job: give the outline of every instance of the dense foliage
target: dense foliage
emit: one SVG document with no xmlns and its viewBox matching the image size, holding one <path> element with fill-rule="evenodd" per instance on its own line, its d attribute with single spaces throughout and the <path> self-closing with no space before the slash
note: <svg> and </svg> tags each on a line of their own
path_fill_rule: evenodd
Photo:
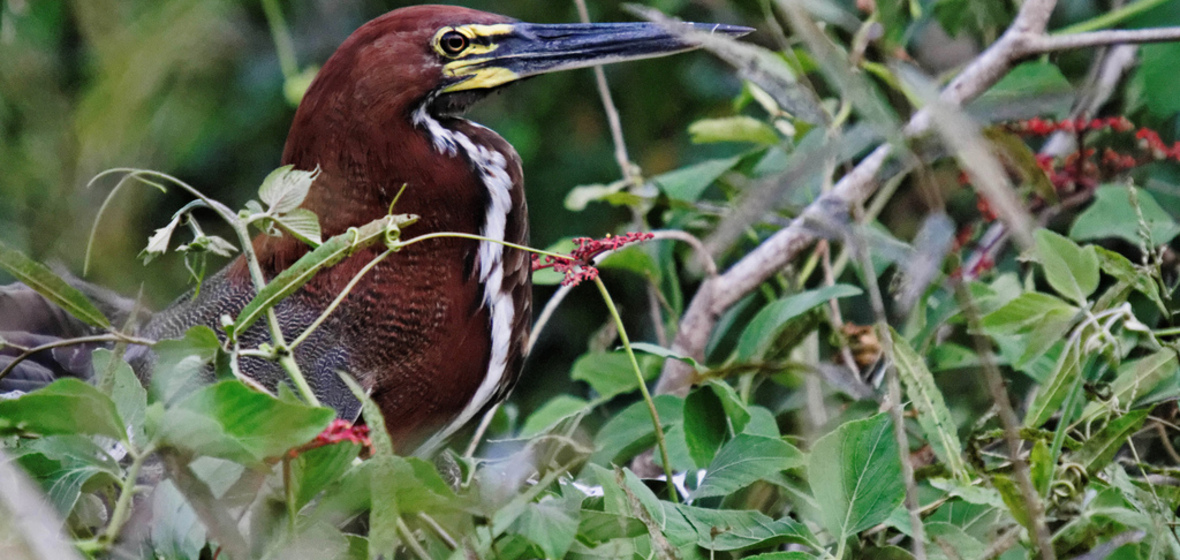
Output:
<svg viewBox="0 0 1180 560">
<path fill-rule="evenodd" d="M 414 217 L 394 214 L 336 238 L 322 239 L 314 216 L 298 208 L 315 175 L 273 167 L 286 118 L 313 71 L 296 53 L 330 50 L 348 30 L 330 25 L 322 40 L 306 31 L 319 4 L 243 6 L 227 2 L 0 2 L 1 212 L 0 267 L 88 323 L 106 330 L 111 347 L 93 351 L 93 384 L 70 378 L 0 404 L 0 556 L 7 558 L 720 558 L 1180 558 L 1177 400 L 1180 390 L 1176 239 L 1180 234 L 1175 44 L 1039 52 L 1031 41 L 1004 51 L 1006 30 L 1028 23 L 1038 2 L 967 1 L 655 2 L 655 7 L 690 18 L 758 26 L 750 41 L 705 40 L 706 49 L 735 67 L 674 59 L 642 63 L 661 81 L 674 74 L 684 87 L 626 85 L 620 113 L 638 168 L 625 162 L 621 180 L 604 131 L 589 148 L 555 126 L 597 108 L 587 76 L 538 80 L 492 105 L 526 117 L 488 119 L 522 150 L 543 254 L 535 261 L 538 301 L 570 299 L 538 322 L 538 342 L 518 395 L 434 458 L 398 456 L 373 405 L 365 401 L 366 428 L 338 423 L 329 409 L 310 406 L 298 378 L 271 396 L 242 381 L 234 365 L 241 352 L 278 358 L 271 348 L 224 347 L 210 328 L 195 328 L 182 340 L 142 341 L 122 332 L 78 290 L 26 254 L 82 260 L 82 251 L 50 251 L 80 238 L 57 205 L 94 209 L 97 193 L 166 190 L 174 203 L 144 231 L 129 235 L 146 195 L 114 197 L 95 230 L 99 278 L 134 288 L 129 246 L 165 278 L 196 280 L 258 232 L 295 236 L 316 248 L 223 327 L 232 338 L 313 274 L 366 243 L 397 249 L 415 241 Z M 1180 5 L 1141 0 L 1109 13 L 1105 2 L 1062 2 L 1048 25 L 1063 35 L 1180 23 Z M 232 69 L 214 62 L 234 56 L 224 36 L 249 45 L 234 83 L 254 92 L 226 101 L 208 84 Z M 123 359 L 128 343 L 151 342 L 159 360 L 146 388 Z M 124 170 L 100 176 L 82 204 L 63 202 L 79 181 L 127 161 L 171 172 Z M 945 92 L 943 74 L 971 81 L 986 92 L 961 98 Z M 995 52 L 1014 58 L 995 75 L 971 73 Z M 354 24 L 378 9 L 344 3 Z M 509 2 L 477 6 L 530 19 Z M 194 383 L 206 366 L 219 375 L 212 386 Z M 282 14 L 307 46 L 294 50 Z M 218 120 L 261 124 L 243 132 Z M 262 65 L 265 81 L 241 69 Z"/>
</svg>

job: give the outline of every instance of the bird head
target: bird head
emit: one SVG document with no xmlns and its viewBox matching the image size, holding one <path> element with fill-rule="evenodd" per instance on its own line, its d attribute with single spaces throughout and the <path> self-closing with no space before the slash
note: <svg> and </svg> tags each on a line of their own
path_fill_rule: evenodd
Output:
<svg viewBox="0 0 1180 560">
<path fill-rule="evenodd" d="M 462 113 L 474 102 L 498 88 L 529 77 L 557 71 L 660 56 L 697 48 L 673 29 L 653 23 L 547 24 L 523 23 L 507 17 L 455 6 L 425 5 L 393 10 L 358 29 L 341 47 L 321 73 L 347 70 L 361 91 L 354 92 L 353 99 L 366 104 L 382 100 L 413 109 L 426 102 L 431 113 L 442 116 Z M 682 24 L 686 28 L 735 36 L 747 34 L 750 28 L 717 24 Z M 330 82 L 322 74 L 317 82 Z M 331 80 L 338 84 L 347 80 Z"/>
</svg>

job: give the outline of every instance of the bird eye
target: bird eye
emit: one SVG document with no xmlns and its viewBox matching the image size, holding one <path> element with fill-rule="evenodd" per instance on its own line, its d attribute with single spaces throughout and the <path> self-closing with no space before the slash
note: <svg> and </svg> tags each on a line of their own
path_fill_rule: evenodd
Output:
<svg viewBox="0 0 1180 560">
<path fill-rule="evenodd" d="M 457 55 L 467 48 L 469 43 L 467 37 L 460 33 L 455 31 L 450 31 L 442 35 L 439 41 L 439 45 L 446 54 L 451 55 Z"/>
</svg>

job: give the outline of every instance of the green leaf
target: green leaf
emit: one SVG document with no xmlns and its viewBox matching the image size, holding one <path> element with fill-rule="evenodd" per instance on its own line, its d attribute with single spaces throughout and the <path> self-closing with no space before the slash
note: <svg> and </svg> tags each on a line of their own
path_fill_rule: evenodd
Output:
<svg viewBox="0 0 1180 560">
<path fill-rule="evenodd" d="M 1100 262 L 1101 269 L 1109 275 L 1133 288 L 1148 297 L 1162 313 L 1169 313 L 1168 308 L 1161 296 L 1159 284 L 1155 280 L 1150 271 L 1142 270 L 1121 254 L 1112 251 L 1099 246 L 1095 246 Z"/>
<path fill-rule="evenodd" d="M 918 414 L 918 420 L 935 454 L 947 467 L 953 475 L 963 481 L 971 480 L 966 463 L 962 457 L 962 447 L 955 424 L 945 401 L 924 361 L 899 333 L 891 329 L 894 346 L 894 356 L 899 375 L 905 386 L 906 392 Z"/>
<path fill-rule="evenodd" d="M 576 381 L 586 381 L 603 400 L 638 389 L 638 381 L 629 357 L 623 352 L 612 352 L 610 353 L 592 353 L 583 355 L 574 364 L 571 371 L 571 378 Z M 659 372 L 659 361 L 647 356 L 636 356 L 645 379 L 652 379 Z"/>
<path fill-rule="evenodd" d="M 74 317 L 94 327 L 107 328 L 111 326 L 109 321 L 82 292 L 70 285 L 47 267 L 34 261 L 19 251 L 0 241 L 0 267 L 21 282 L 54 304 L 60 307 Z"/>
<path fill-rule="evenodd" d="M 347 232 L 333 237 L 305 255 L 270 281 L 242 310 L 236 319 L 232 328 L 233 333 L 242 333 L 263 315 L 266 311 L 310 281 L 321 270 L 331 266 L 372 244 L 387 239 L 400 231 L 400 227 L 412 222 L 414 218 L 401 215 L 382 217 L 358 228 L 351 228 Z"/>
<path fill-rule="evenodd" d="M 608 201 L 628 187 L 628 182 L 620 180 L 608 185 L 599 184 L 581 185 L 570 189 L 564 200 L 564 208 L 574 212 L 579 212 L 585 209 L 591 202 Z"/>
<path fill-rule="evenodd" d="M 738 433 L 745 431 L 752 418 L 751 408 L 747 406 L 745 402 L 731 385 L 723 381 L 715 379 L 711 379 L 702 384 L 713 390 L 719 398 L 733 432 Z"/>
<path fill-rule="evenodd" d="M 547 497 L 540 502 L 528 504 L 521 516 L 517 518 L 513 526 L 515 531 L 540 547 L 546 558 L 564 558 L 579 530 L 578 503 L 570 500 L 559 500 L 552 497 Z M 571 512 L 570 505 L 575 507 Z"/>
<path fill-rule="evenodd" d="M 1027 504 L 1018 486 L 1009 476 L 1002 474 L 995 474 L 992 479 L 992 484 L 999 493 L 1004 503 L 1007 507 L 1013 518 L 1030 532 L 1034 530 L 1031 525 L 1031 518 L 1027 508 Z"/>
<path fill-rule="evenodd" d="M 729 423 L 719 398 L 711 388 L 702 387 L 691 392 L 686 398 L 684 404 L 684 435 L 686 446 L 696 467 L 702 469 L 707 467 L 723 444 L 728 432 L 727 427 Z"/>
<path fill-rule="evenodd" d="M 734 116 L 723 118 L 698 120 L 689 126 L 688 131 L 691 136 L 693 143 L 748 142 L 763 145 L 777 145 L 781 140 L 775 129 L 770 125 L 760 120 L 746 116 Z"/>
<path fill-rule="evenodd" d="M 519 434 L 519 438 L 530 438 L 546 432 L 563 420 L 586 411 L 592 404 L 588 401 L 567 395 L 559 395 L 547 402 L 529 416 L 524 423 Z"/>
<path fill-rule="evenodd" d="M 586 509 L 581 509 L 577 536 L 581 541 L 593 544 L 601 543 L 618 538 L 633 538 L 647 533 L 646 528 L 640 520 L 631 516 Z"/>
<path fill-rule="evenodd" d="M 1180 86 L 1180 73 L 1176 73 L 1175 62 L 1180 56 L 1180 43 L 1161 43 L 1141 46 L 1139 50 L 1139 61 L 1132 81 L 1136 86 L 1133 91 L 1142 91 L 1138 96 L 1140 103 L 1147 108 L 1154 117 L 1161 119 L 1172 118 L 1180 109 L 1180 98 L 1169 95 L 1159 95 L 1158 92 L 1176 91 Z"/>
<path fill-rule="evenodd" d="M 128 364 L 120 358 L 115 365 L 110 396 L 123 423 L 130 431 L 130 441 L 139 448 L 147 443 L 144 431 L 147 403 L 147 392 Z M 96 372 L 107 371 L 110 362 L 114 357 L 114 353 L 107 349 L 96 349 L 92 355 L 93 365 Z"/>
<path fill-rule="evenodd" d="M 678 514 L 687 520 L 697 535 L 697 545 L 708 550 L 719 551 L 741 550 L 757 546 L 766 546 L 788 542 L 799 544 L 811 544 L 816 540 L 803 524 L 786 517 L 775 520 L 758 511 L 752 510 L 716 510 L 680 504 L 660 503 L 669 516 Z"/>
<path fill-rule="evenodd" d="M 642 401 L 632 404 L 609 420 L 597 433 L 594 442 L 596 451 L 589 461 L 600 464 L 622 464 L 638 453 L 654 445 L 655 437 L 652 419 L 646 403 Z M 666 431 L 671 426 L 683 423 L 683 399 L 672 395 L 659 395 L 653 399 L 662 425 Z"/>
<path fill-rule="evenodd" d="M 1055 467 L 1048 445 L 1043 439 L 1038 439 L 1034 444 L 1029 456 L 1030 479 L 1038 493 L 1043 496 L 1047 494 L 1053 479 Z"/>
<path fill-rule="evenodd" d="M 166 411 L 163 419 L 162 434 L 167 444 L 192 451 L 197 454 L 217 457 L 245 464 L 261 464 L 265 459 L 279 456 L 291 449 L 311 440 L 324 429 L 335 415 L 333 409 L 312 407 L 283 401 L 251 389 L 241 382 L 235 380 L 221 382 L 202 388 Z"/>
<path fill-rule="evenodd" d="M 820 506 L 824 524 L 840 541 L 884 521 L 904 499 L 905 489 L 901 474 L 900 455 L 893 434 L 892 423 L 887 414 L 882 413 L 867 419 L 845 423 L 815 443 L 810 456 L 807 472 L 813 495 Z"/>
<path fill-rule="evenodd" d="M 207 541 L 206 529 L 193 509 L 171 480 L 165 478 L 152 491 L 150 501 L 150 529 L 152 550 L 158 558 L 198 558 Z"/>
<path fill-rule="evenodd" d="M 782 327 L 790 320 L 829 300 L 858 295 L 863 292 L 860 288 L 843 284 L 838 284 L 785 297 L 768 305 L 759 311 L 742 332 L 737 345 L 737 361 L 747 361 L 765 352 Z"/>
<path fill-rule="evenodd" d="M 352 462 L 358 455 L 361 446 L 350 442 L 340 442 L 303 452 L 291 462 L 291 475 L 289 484 L 293 485 L 296 511 L 301 509 L 326 488 L 337 480 L 352 467 Z"/>
<path fill-rule="evenodd" d="M 1094 201 L 1076 218 L 1068 236 L 1079 241 L 1118 238 L 1136 245 L 1142 243 L 1140 218 L 1131 199 L 1132 191 L 1153 244 L 1157 246 L 1166 244 L 1180 234 L 1180 225 L 1155 199 L 1148 191 L 1129 186 L 1115 185 L 1104 185 L 1095 190 Z"/>
<path fill-rule="evenodd" d="M 776 475 L 782 471 L 798 467 L 804 464 L 803 454 L 795 447 L 780 439 L 743 434 L 738 434 L 735 438 L 724 445 L 706 470 L 707 474 L 701 484 L 692 494 L 692 499 L 727 495 L 760 479 Z"/>
<path fill-rule="evenodd" d="M 203 325 L 190 328 L 182 339 L 164 340 L 157 343 L 153 348 L 157 358 L 150 383 L 150 392 L 154 400 L 169 403 L 203 387 L 202 378 L 220 351 L 220 342 L 212 329 Z"/>
<path fill-rule="evenodd" d="M 1044 270 L 1047 281 L 1058 293 L 1072 300 L 1079 305 L 1085 305 L 1087 297 L 1097 289 L 1099 278 L 1098 255 L 1092 246 L 1082 247 L 1065 237 L 1046 229 L 1040 229 L 1035 232 L 1037 253 Z"/>
<path fill-rule="evenodd" d="M 370 428 L 370 438 L 372 443 L 374 455 L 395 456 L 395 450 L 380 408 L 372 399 L 367 391 L 355 380 L 349 375 L 341 373 L 340 378 L 347 385 L 354 396 L 361 402 L 362 410 L 362 416 L 366 419 L 366 423 Z"/>
<path fill-rule="evenodd" d="M 668 358 L 679 360 L 688 364 L 699 370 L 705 368 L 692 357 L 683 355 L 666 348 L 654 344 L 642 342 L 633 342 L 631 345 L 633 351 L 649 354 L 667 359 Z"/>
<path fill-rule="evenodd" d="M 96 388 L 75 378 L 62 378 L 41 389 L 10 400 L 0 400 L 0 434 L 77 435 L 104 435 L 120 441 L 127 441 L 127 435 L 114 402 Z"/>
<path fill-rule="evenodd" d="M 652 180 L 669 198 L 691 202 L 699 200 L 704 191 L 718 179 L 741 161 L 740 155 L 729 158 L 708 160 L 656 176 Z"/>
<path fill-rule="evenodd" d="M 1040 324 L 1044 323 L 1047 316 L 1067 314 L 1071 316 L 1078 314 L 1079 309 L 1054 296 L 1038 292 L 1026 292 L 983 317 L 981 325 L 991 333 L 1000 334 L 1027 333 L 1034 329 Z"/>
<path fill-rule="evenodd" d="M 630 246 L 614 252 L 598 263 L 598 268 L 605 269 L 624 270 L 632 272 L 644 278 L 649 278 L 658 283 L 660 279 L 661 273 L 657 264 L 650 254 L 641 246 Z"/>
<path fill-rule="evenodd" d="M 117 462 L 91 438 L 81 435 L 63 435 L 48 437 L 25 443 L 16 451 L 20 453 L 14 459 L 44 490 L 50 501 L 63 516 L 68 516 L 75 506 L 84 487 L 91 486 L 113 484 L 124 476 Z"/>
<path fill-rule="evenodd" d="M 179 223 L 182 216 L 178 214 L 165 226 L 156 230 L 149 238 L 146 247 L 138 254 L 137 258 L 143 260 L 145 264 L 150 263 L 156 257 L 164 254 L 167 252 L 171 237 Z"/>
<path fill-rule="evenodd" d="M 260 200 L 268 206 L 270 214 L 275 215 L 285 214 L 292 211 L 299 207 L 306 197 L 312 184 L 319 174 L 319 169 L 312 171 L 295 170 L 293 165 L 287 165 L 274 170 L 265 178 L 258 192 Z"/>
<path fill-rule="evenodd" d="M 297 239 L 313 247 L 317 247 L 322 244 L 322 236 L 321 227 L 317 216 L 310 210 L 298 208 L 274 219 L 277 224 Z"/>
<path fill-rule="evenodd" d="M 1084 466 L 1087 472 L 1092 475 L 1104 469 L 1110 462 L 1118 450 L 1127 443 L 1130 436 L 1141 428 L 1150 413 L 1149 409 L 1138 409 L 1130 412 L 1123 416 L 1112 419 L 1103 429 L 1086 441 L 1081 448 L 1072 455 L 1071 459 Z"/>
<path fill-rule="evenodd" d="M 1117 374 L 1110 387 L 1109 403 L 1091 402 L 1083 411 L 1080 422 L 1091 422 L 1113 406 L 1117 409 L 1126 409 L 1135 404 L 1138 399 L 1149 393 L 1166 380 L 1173 379 L 1180 373 L 1175 349 L 1165 348 L 1143 358 L 1127 361 L 1119 365 Z"/>
<path fill-rule="evenodd" d="M 1024 425 L 1029 428 L 1039 427 L 1051 417 L 1061 407 L 1081 372 L 1082 361 L 1078 344 L 1067 342 L 1066 349 L 1059 357 L 1048 382 L 1040 387 L 1026 415 Z"/>
<path fill-rule="evenodd" d="M 927 545 L 930 552 L 941 551 L 939 545 L 945 546 L 958 553 L 958 558 L 982 558 L 987 552 L 987 546 L 979 540 L 971 536 L 961 528 L 950 523 L 943 522 L 925 523 L 924 528 L 927 537 L 931 542 L 938 543 L 934 546 Z"/>
</svg>

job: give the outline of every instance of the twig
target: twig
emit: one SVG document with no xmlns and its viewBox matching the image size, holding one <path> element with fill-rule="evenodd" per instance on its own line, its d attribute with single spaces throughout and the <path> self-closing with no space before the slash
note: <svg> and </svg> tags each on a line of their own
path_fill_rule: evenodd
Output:
<svg viewBox="0 0 1180 560">
<path fill-rule="evenodd" d="M 718 269 L 710 253 L 704 243 L 698 238 L 682 230 L 657 230 L 650 232 L 655 240 L 674 240 L 684 242 L 691 246 L 698 257 L 707 276 L 714 277 L 718 275 Z"/>
<path fill-rule="evenodd" d="M 17 365 L 39 352 L 56 348 L 90 343 L 107 342 L 123 343 L 150 346 L 154 345 L 157 341 L 124 335 L 120 333 L 109 334 L 81 337 L 59 340 L 34 347 L 26 349 L 2 370 L 0 370 L 0 379 L 4 378 L 12 372 Z"/>
<path fill-rule="evenodd" d="M 1024 42 L 1022 53 L 1028 55 L 1042 54 L 1057 51 L 1099 46 L 1105 46 L 1121 44 L 1137 44 L 1176 41 L 1180 39 L 1180 27 L 1165 27 L 1161 28 L 1135 29 L 1131 30 L 1108 30 L 1066 35 L 1035 36 L 1027 37 Z"/>
<path fill-rule="evenodd" d="M 987 386 L 997 410 L 1015 476 L 1033 526 L 1032 533 L 1043 560 L 1053 560 L 1055 556 L 1051 535 L 1046 523 L 1044 505 L 1031 480 L 1029 463 L 1023 458 L 1020 432 L 1020 423 L 1009 399 L 1006 386 L 1001 374 L 993 359 L 989 342 L 978 333 L 983 332 L 978 311 L 970 294 L 962 282 L 955 282 L 954 287 L 979 357 Z"/>
<path fill-rule="evenodd" d="M 639 174 L 630 159 L 621 127 L 621 119 L 615 104 L 602 66 L 595 66 L 594 69 L 598 91 L 608 120 L 614 146 L 614 154 L 623 176 L 627 183 L 634 188 L 639 182 Z M 588 11 L 585 0 L 574 0 L 582 23 L 590 23 Z"/>
<path fill-rule="evenodd" d="M 893 356 L 893 342 L 882 294 L 876 278 L 868 246 L 864 223 L 859 220 L 847 241 L 853 244 L 869 294 L 872 309 L 875 317 L 878 336 L 882 344 L 882 351 L 889 364 L 887 368 L 888 408 L 892 421 L 894 438 L 899 450 L 899 460 L 905 488 L 905 505 L 910 517 L 913 554 L 916 560 L 926 560 L 925 531 L 920 512 L 920 502 L 914 477 L 914 469 L 910 459 L 908 438 L 903 410 L 903 397 L 898 373 Z M 858 206 L 856 212 L 863 220 L 863 209 Z"/>
</svg>

